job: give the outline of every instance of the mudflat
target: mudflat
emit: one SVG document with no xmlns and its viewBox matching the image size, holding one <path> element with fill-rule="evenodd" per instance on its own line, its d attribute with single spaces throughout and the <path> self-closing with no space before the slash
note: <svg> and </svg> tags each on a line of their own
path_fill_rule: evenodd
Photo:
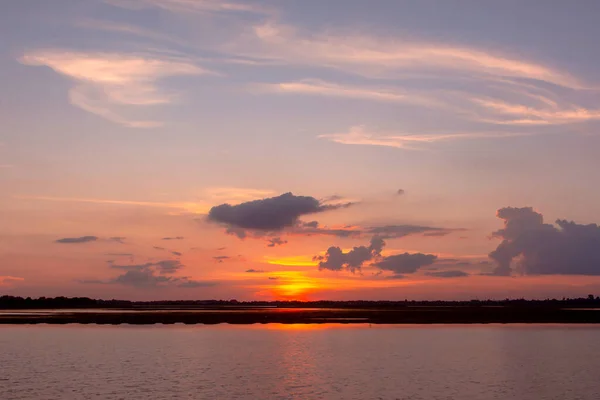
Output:
<svg viewBox="0 0 600 400">
<path fill-rule="evenodd" d="M 558 323 L 565 324 L 600 323 L 600 309 L 577 309 L 550 307 L 479 306 L 475 307 L 463 306 L 418 306 L 412 307 L 360 308 L 280 308 L 238 308 L 232 307 L 186 308 L 102 309 L 92 309 L 0 310 L 0 324 L 135 324 L 139 325 L 156 324 L 218 324 L 222 323 L 235 324 L 280 323 L 359 323 L 382 324 L 469 324 L 492 323 Z"/>
</svg>

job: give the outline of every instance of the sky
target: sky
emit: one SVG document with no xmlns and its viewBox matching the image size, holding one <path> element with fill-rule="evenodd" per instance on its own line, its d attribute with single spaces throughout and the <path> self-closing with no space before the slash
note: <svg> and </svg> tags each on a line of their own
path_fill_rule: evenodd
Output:
<svg viewBox="0 0 600 400">
<path fill-rule="evenodd" d="M 600 53 L 597 48 L 599 1 L 533 1 L 271 0 L 7 0 L 0 17 L 0 294 L 27 296 L 80 296 L 142 300 L 183 299 L 280 300 L 558 298 L 600 293 L 600 156 Z"/>
</svg>

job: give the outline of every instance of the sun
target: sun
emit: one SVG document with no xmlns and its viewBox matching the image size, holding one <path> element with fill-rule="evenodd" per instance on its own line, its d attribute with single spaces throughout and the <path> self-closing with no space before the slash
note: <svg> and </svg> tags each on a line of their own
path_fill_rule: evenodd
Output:
<svg viewBox="0 0 600 400">
<path fill-rule="evenodd" d="M 319 282 L 315 279 L 304 275 L 299 271 L 282 271 L 271 274 L 275 278 L 275 283 L 271 285 L 267 288 L 276 300 L 299 301 L 305 301 L 309 300 L 309 295 L 319 289 L 321 289 Z"/>
</svg>

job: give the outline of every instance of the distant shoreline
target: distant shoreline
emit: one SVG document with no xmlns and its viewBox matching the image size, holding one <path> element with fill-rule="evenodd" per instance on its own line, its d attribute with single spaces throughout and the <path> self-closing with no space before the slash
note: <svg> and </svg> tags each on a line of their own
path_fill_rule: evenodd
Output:
<svg viewBox="0 0 600 400">
<path fill-rule="evenodd" d="M 380 308 L 255 308 L 216 307 L 189 309 L 158 308 L 136 309 L 101 309 L 39 310 L 0 310 L 0 324 L 101 324 L 116 325 L 123 324 L 140 325 L 163 324 L 266 324 L 270 323 L 289 324 L 317 324 L 330 323 L 353 324 L 461 324 L 533 324 L 548 323 L 571 324 L 600 324 L 600 309 L 589 308 L 573 309 L 550 307 L 470 307 L 466 306 L 444 307 L 422 306 L 424 307 Z"/>
</svg>

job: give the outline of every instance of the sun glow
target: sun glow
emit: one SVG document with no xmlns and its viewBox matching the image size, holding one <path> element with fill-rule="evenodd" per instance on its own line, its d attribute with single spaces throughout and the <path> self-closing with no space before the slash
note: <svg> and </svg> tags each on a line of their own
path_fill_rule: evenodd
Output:
<svg viewBox="0 0 600 400">
<path fill-rule="evenodd" d="M 311 256 L 299 256 L 277 257 L 271 257 L 267 256 L 263 258 L 265 262 L 272 265 L 289 266 L 315 266 L 319 263 L 313 260 Z"/>
<path fill-rule="evenodd" d="M 320 280 L 306 276 L 300 271 L 279 271 L 270 274 L 274 283 L 262 288 L 265 289 L 277 300 L 297 300 L 304 301 L 309 300 L 308 296 L 318 290 L 324 289 L 324 285 Z"/>
</svg>

